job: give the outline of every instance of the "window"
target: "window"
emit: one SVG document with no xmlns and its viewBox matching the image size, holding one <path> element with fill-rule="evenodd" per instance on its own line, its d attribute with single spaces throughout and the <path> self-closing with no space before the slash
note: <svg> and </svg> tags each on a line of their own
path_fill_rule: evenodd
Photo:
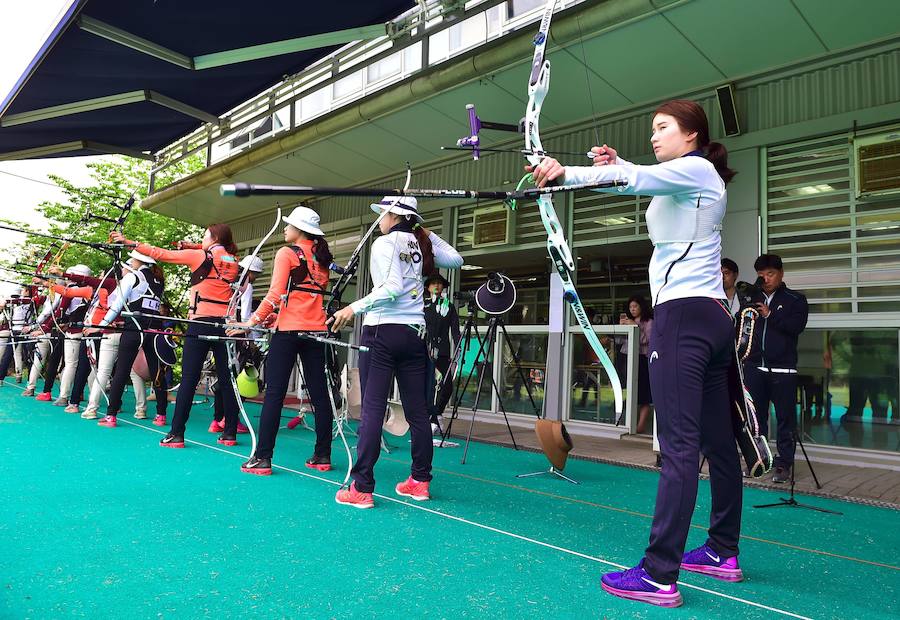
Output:
<svg viewBox="0 0 900 620">
<path fill-rule="evenodd" d="M 610 382 L 605 370 L 584 335 L 580 330 L 571 334 L 570 361 L 572 373 L 570 396 L 569 419 L 576 420 L 614 424 L 620 421 L 616 414 L 614 396 Z M 621 346 L 613 336 L 606 334 L 597 334 L 600 341 L 617 369 L 626 399 L 627 372 L 626 355 L 620 353 Z"/>
<path fill-rule="evenodd" d="M 345 98 L 361 91 L 363 87 L 363 74 L 361 70 L 352 73 L 338 80 L 332 85 L 333 93 L 334 100 Z"/>
<path fill-rule="evenodd" d="M 330 91 L 326 88 L 322 88 L 304 97 L 298 102 L 299 110 L 299 115 L 303 123 L 327 111 L 331 104 Z"/>
<path fill-rule="evenodd" d="M 850 143 L 846 134 L 769 148 L 767 152 L 767 178 L 765 231 L 767 252 L 780 254 L 784 260 L 787 285 L 801 290 L 808 296 L 811 313 L 894 312 L 900 305 L 900 259 L 896 250 L 900 245 L 900 196 L 861 199 L 855 196 Z"/>
<path fill-rule="evenodd" d="M 283 125 L 277 114 L 267 117 L 251 130 L 236 137 L 230 141 L 230 149 L 233 150 L 239 149 L 245 146 L 249 146 L 251 143 L 269 135 L 281 129 Z"/>
<path fill-rule="evenodd" d="M 366 68 L 367 76 L 367 82 L 371 84 L 399 74 L 402 68 L 402 55 L 398 52 L 370 65 Z"/>
<path fill-rule="evenodd" d="M 502 400 L 507 413 L 518 413 L 534 415 L 536 407 L 538 414 L 542 411 L 546 384 L 547 334 L 538 334 L 510 333 L 503 350 L 500 387 Z M 516 366 L 513 351 L 519 360 L 519 366 Z M 529 398 L 529 390 L 534 401 L 534 406 Z"/>
<path fill-rule="evenodd" d="M 591 248 L 583 247 L 575 250 L 577 259 L 577 288 L 583 304 L 591 317 L 594 324 L 618 324 L 620 313 L 624 312 L 627 299 L 632 295 L 639 294 L 650 300 L 648 268 L 650 257 L 652 253 L 652 244 L 646 240 L 607 246 L 603 245 Z"/>
<path fill-rule="evenodd" d="M 517 17 L 535 10 L 541 7 L 545 7 L 547 3 L 543 0 L 509 0 L 508 5 L 509 9 L 508 14 L 509 18 Z"/>
<path fill-rule="evenodd" d="M 508 253 L 494 253 L 471 257 L 466 256 L 466 262 L 469 268 L 460 271 L 460 291 L 473 293 L 486 282 L 491 271 L 499 271 L 511 279 L 516 288 L 516 301 L 513 308 L 503 316 L 506 325 L 547 325 L 549 318 L 549 268 L 548 259 L 536 252 L 514 252 L 511 257 Z M 464 305 L 460 309 L 461 320 L 465 320 L 467 310 Z M 479 311 L 479 325 L 486 324 L 485 315 Z"/>
<path fill-rule="evenodd" d="M 803 438 L 811 443 L 893 451 L 900 451 L 900 402 L 897 395 L 900 382 L 900 353 L 898 349 L 898 329 L 833 330 L 809 329 L 800 335 L 798 370 L 798 427 Z M 774 429 L 774 415 L 769 428 Z"/>
</svg>

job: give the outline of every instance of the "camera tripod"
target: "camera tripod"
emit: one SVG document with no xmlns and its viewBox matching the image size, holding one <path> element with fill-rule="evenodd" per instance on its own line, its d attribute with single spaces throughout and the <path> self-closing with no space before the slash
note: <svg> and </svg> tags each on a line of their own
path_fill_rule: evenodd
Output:
<svg viewBox="0 0 900 620">
<path fill-rule="evenodd" d="M 789 497 L 783 498 L 776 502 L 752 506 L 755 508 L 764 508 L 784 506 L 791 506 L 808 509 L 829 514 L 842 515 L 843 513 L 811 505 L 798 502 L 795 498 L 795 466 L 792 464 L 790 476 L 790 490 Z M 795 428 L 793 432 L 794 451 L 798 444 L 815 482 L 817 490 L 822 488 L 809 459 L 803 443 L 800 438 L 798 430 Z"/>
<path fill-rule="evenodd" d="M 488 358 L 489 354 L 495 347 L 498 330 L 502 331 L 506 343 L 512 353 L 514 364 L 524 385 L 535 414 L 540 415 L 533 397 L 530 384 L 522 369 L 518 353 L 512 346 L 504 323 L 500 315 L 492 315 L 489 321 L 485 337 L 481 338 L 476 322 L 476 309 L 473 302 L 469 302 L 467 319 L 459 341 L 456 346 L 450 367 L 453 371 L 448 372 L 442 383 L 438 398 L 438 402 L 446 402 L 446 397 L 442 399 L 444 391 L 452 388 L 454 397 L 449 424 L 442 434 L 441 445 L 450 435 L 453 423 L 457 418 L 461 397 L 470 383 L 474 371 L 478 371 L 478 383 L 471 411 L 471 419 L 466 438 L 464 451 L 461 463 L 465 464 L 485 376 L 488 375 L 501 412 L 507 427 L 514 449 L 518 449 L 498 386 L 493 376 L 492 365 Z M 479 344 L 478 351 L 475 358 L 476 363 L 462 382 L 461 362 L 467 357 L 473 332 Z M 453 379 L 456 375 L 456 384 L 453 389 Z"/>
</svg>

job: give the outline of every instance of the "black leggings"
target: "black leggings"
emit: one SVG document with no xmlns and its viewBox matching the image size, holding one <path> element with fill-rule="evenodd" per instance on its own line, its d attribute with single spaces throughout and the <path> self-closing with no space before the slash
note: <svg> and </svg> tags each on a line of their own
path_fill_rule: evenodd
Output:
<svg viewBox="0 0 900 620">
<path fill-rule="evenodd" d="M 3 350 L 0 356 L 0 380 L 5 380 L 9 371 L 10 366 L 12 365 L 14 344 L 13 346 L 14 337 L 10 337 L 9 342 L 10 343 L 2 347 Z"/>
<path fill-rule="evenodd" d="M 142 334 L 136 330 L 123 331 L 120 339 L 115 369 L 111 380 L 107 411 L 107 415 L 117 415 L 121 410 L 123 393 L 126 386 L 130 381 L 131 370 L 139 350 L 143 349 L 156 399 L 156 407 L 157 415 L 165 416 L 167 407 L 167 384 L 165 370 L 159 362 L 154 346 L 154 334 Z"/>
<path fill-rule="evenodd" d="M 88 351 L 87 347 L 92 346 L 95 363 L 99 360 L 99 354 L 100 340 L 90 340 L 82 339 L 79 348 L 79 355 L 75 374 L 71 391 L 68 397 L 68 403 L 78 405 L 84 400 L 84 391 L 88 381 L 92 368 L 88 355 Z"/>
<path fill-rule="evenodd" d="M 280 425 L 281 413 L 287 389 L 288 382 L 298 356 L 302 364 L 304 380 L 312 402 L 315 419 L 316 442 L 314 452 L 315 456 L 331 459 L 333 409 L 329 398 L 326 377 L 325 344 L 297 336 L 296 332 L 276 332 L 271 339 L 265 367 L 266 388 L 259 427 L 259 438 L 256 453 L 257 458 L 271 458 L 274 450 L 276 436 Z"/>
<path fill-rule="evenodd" d="M 195 337 L 200 335 L 223 336 L 225 332 L 215 325 L 205 325 L 197 323 L 190 323 L 185 336 L 182 357 L 182 378 L 177 394 L 174 414 L 170 430 L 174 435 L 183 435 L 193 401 L 196 388 L 200 381 L 202 368 L 207 355 L 211 350 L 214 357 L 219 384 L 222 388 L 225 408 L 225 435 L 235 435 L 238 421 L 238 406 L 235 393 L 231 386 L 232 379 L 225 342 L 205 340 Z M 200 320 L 210 323 L 225 323 L 222 317 L 196 317 Z"/>
<path fill-rule="evenodd" d="M 43 392 L 50 393 L 56 380 L 64 354 L 64 345 L 65 339 L 62 333 L 54 332 L 51 341 L 51 352 L 45 367 L 45 380 Z"/>
<path fill-rule="evenodd" d="M 717 300 L 706 298 L 680 298 L 656 305 L 650 339 L 651 357 L 655 360 L 649 366 L 651 389 L 656 407 L 658 435 L 662 457 L 662 465 L 649 544 L 645 552 L 644 568 L 654 580 L 667 584 L 676 582 L 696 503 L 698 488 L 698 466 L 701 452 L 709 463 L 711 506 L 707 544 L 723 559 L 738 555 L 742 505 L 742 474 L 729 411 L 728 371 L 734 351 L 734 328 L 730 314 Z"/>
</svg>

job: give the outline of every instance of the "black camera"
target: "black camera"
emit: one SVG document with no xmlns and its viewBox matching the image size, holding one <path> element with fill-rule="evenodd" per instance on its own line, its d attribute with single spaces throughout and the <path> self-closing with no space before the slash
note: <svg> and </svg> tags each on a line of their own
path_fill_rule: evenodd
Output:
<svg viewBox="0 0 900 620">
<path fill-rule="evenodd" d="M 475 296 L 475 291 L 457 291 L 452 294 L 453 300 L 459 304 L 463 304 L 471 302 L 474 302 Z"/>
<path fill-rule="evenodd" d="M 751 308 L 755 308 L 756 304 L 765 303 L 766 297 L 762 289 L 763 280 L 760 276 L 753 284 L 743 281 L 737 282 L 735 286 L 740 305 L 740 309 Z"/>
</svg>

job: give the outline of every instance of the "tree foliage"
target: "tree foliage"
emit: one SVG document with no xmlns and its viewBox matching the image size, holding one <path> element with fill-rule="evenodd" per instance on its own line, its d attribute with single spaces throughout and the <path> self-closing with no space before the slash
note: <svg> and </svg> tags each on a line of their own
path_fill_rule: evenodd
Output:
<svg viewBox="0 0 900 620">
<path fill-rule="evenodd" d="M 67 198 L 67 203 L 47 201 L 41 202 L 36 208 L 49 222 L 48 232 L 52 235 L 92 242 L 106 242 L 112 224 L 106 220 L 118 218 L 124 205 L 133 194 L 137 205 L 146 196 L 151 165 L 148 161 L 122 157 L 103 159 L 87 164 L 94 182 L 86 187 L 79 187 L 64 178 L 51 175 L 51 180 L 62 189 Z M 124 233 L 128 238 L 163 247 L 179 239 L 199 239 L 202 229 L 195 225 L 170 218 L 135 206 L 124 223 Z M 59 265 L 64 268 L 80 263 L 89 266 L 95 274 L 103 274 L 113 265 L 111 256 L 93 248 L 71 244 L 60 255 Z M 33 265 L 52 247 L 55 251 L 61 245 L 49 239 L 28 236 L 20 246 L 8 249 L 6 267 L 21 263 L 18 268 L 27 271 L 29 265 Z M 177 265 L 161 265 L 166 275 L 166 296 L 171 303 L 177 306 L 187 288 L 188 273 Z M 195 156 L 169 168 L 168 175 L 180 177 L 202 168 L 202 160 Z M 10 225 L 25 229 L 30 227 L 13 219 L 5 219 Z M 158 182 L 165 186 L 169 181 L 163 177 Z M 18 275 L 15 279 L 24 281 L 28 279 Z"/>
</svg>

